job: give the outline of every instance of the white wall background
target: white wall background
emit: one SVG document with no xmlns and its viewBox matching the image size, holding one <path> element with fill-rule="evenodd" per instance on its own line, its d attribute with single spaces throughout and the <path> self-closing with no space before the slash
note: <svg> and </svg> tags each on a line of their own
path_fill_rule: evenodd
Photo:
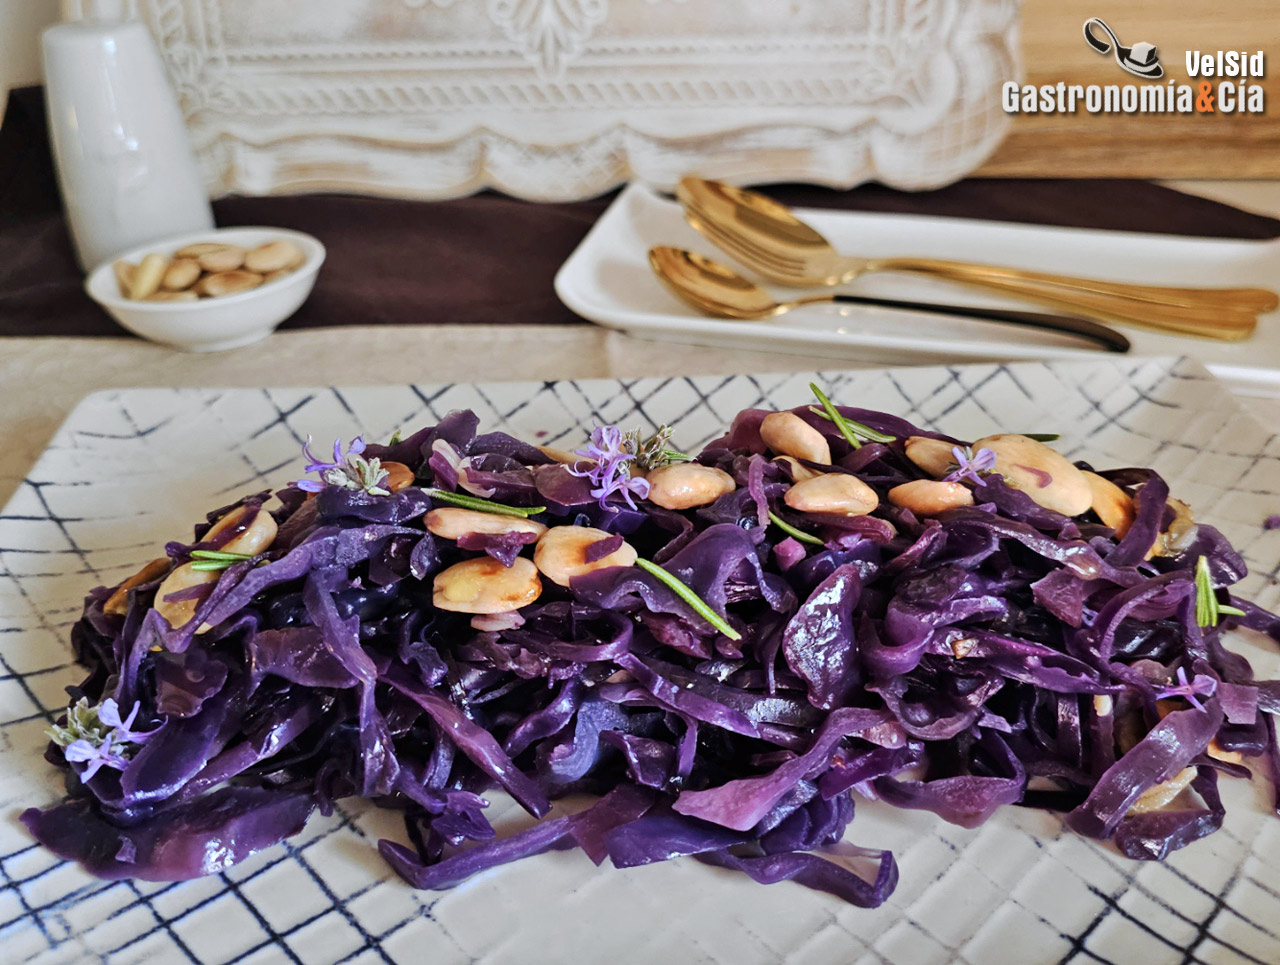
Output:
<svg viewBox="0 0 1280 965">
<path fill-rule="evenodd" d="M 58 0 L 0 0 L 0 115 L 10 88 L 39 83 L 41 74 L 39 50 L 39 35 L 42 29 L 57 18 L 59 11 Z"/>
</svg>

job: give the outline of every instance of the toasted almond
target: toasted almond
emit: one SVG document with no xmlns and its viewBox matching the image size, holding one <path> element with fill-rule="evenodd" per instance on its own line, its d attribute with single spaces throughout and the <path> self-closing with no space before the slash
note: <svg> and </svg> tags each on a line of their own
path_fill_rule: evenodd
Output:
<svg viewBox="0 0 1280 965">
<path fill-rule="evenodd" d="M 214 273 L 227 272 L 242 268 L 245 262 L 246 252 L 242 247 L 235 245 L 224 245 L 215 250 L 206 252 L 196 257 L 201 268 L 208 272 Z"/>
<path fill-rule="evenodd" d="M 974 505 L 973 493 L 962 483 L 920 479 L 911 481 L 894 487 L 886 494 L 893 505 L 909 510 L 918 516 L 936 515 L 946 510 Z"/>
<path fill-rule="evenodd" d="M 488 555 L 461 561 L 435 575 L 433 582 L 433 603 L 439 609 L 472 614 L 493 614 L 516 610 L 535 601 L 543 588 L 533 561 L 517 556 L 509 568 Z"/>
<path fill-rule="evenodd" d="M 940 479 L 949 473 L 956 464 L 953 443 L 931 437 L 913 436 L 906 439 L 904 444 L 906 457 L 920 469 L 936 479 Z"/>
<path fill-rule="evenodd" d="M 262 245 L 248 252 L 245 256 L 243 265 L 249 270 L 265 274 L 271 272 L 295 267 L 303 261 L 304 255 L 301 249 L 289 240 L 277 240 Z"/>
<path fill-rule="evenodd" d="M 183 291 L 194 285 L 201 275 L 201 267 L 196 259 L 186 258 L 177 258 L 171 262 L 162 279 L 162 288 L 171 291 Z"/>
<path fill-rule="evenodd" d="M 1093 491 L 1084 473 L 1058 452 L 1041 442 L 1019 434 L 996 434 L 976 441 L 972 448 L 975 454 L 985 447 L 995 453 L 996 461 L 994 471 L 1002 475 L 1006 484 L 1022 491 L 1040 506 L 1070 516 L 1076 516 L 1088 510 L 1093 502 Z"/>
<path fill-rule="evenodd" d="M 596 543 L 612 538 L 613 534 L 591 527 L 567 525 L 549 528 L 540 538 L 535 548 L 533 560 L 538 570 L 551 581 L 567 588 L 573 578 L 603 568 L 634 565 L 638 553 L 625 541 L 619 548 L 599 559 L 587 562 L 586 551 Z"/>
<path fill-rule="evenodd" d="M 194 290 L 178 291 L 171 291 L 159 290 L 148 296 L 144 300 L 150 302 L 194 302 L 199 300 L 199 297 Z"/>
<path fill-rule="evenodd" d="M 150 253 L 143 258 L 135 271 L 130 291 L 130 297 L 135 300 L 142 300 L 147 298 L 158 290 L 169 265 L 169 259 L 160 254 Z"/>
<path fill-rule="evenodd" d="M 1170 803 L 1187 787 L 1196 776 L 1197 768 L 1193 766 L 1185 768 L 1169 780 L 1155 785 L 1143 792 L 1129 809 L 1129 814 L 1140 814 L 1158 810 Z"/>
<path fill-rule="evenodd" d="M 855 476 L 845 473 L 827 473 L 792 485 L 783 496 L 785 504 L 799 512 L 825 513 L 849 516 L 868 515 L 879 505 L 879 498 L 875 490 Z"/>
<path fill-rule="evenodd" d="M 404 489 L 414 484 L 416 478 L 413 470 L 403 463 L 392 461 L 382 461 L 380 465 L 387 475 L 384 486 L 388 491 L 393 493 Z"/>
<path fill-rule="evenodd" d="M 237 553 L 253 556 L 266 550 L 273 543 L 278 528 L 274 519 L 266 509 L 260 508 L 246 527 L 242 521 L 249 511 L 244 505 L 230 511 L 219 519 L 204 536 L 202 542 L 208 542 L 229 529 L 237 529 L 236 534 L 218 549 L 224 552 Z"/>
<path fill-rule="evenodd" d="M 174 258 L 183 258 L 198 259 L 202 256 L 222 249 L 228 246 L 224 243 L 195 243 L 186 246 L 174 253 Z"/>
<path fill-rule="evenodd" d="M 132 285 L 137 269 L 137 265 L 123 260 L 118 260 L 113 263 L 114 274 L 122 297 L 131 298 Z"/>
<path fill-rule="evenodd" d="M 103 605 L 103 611 L 108 614 L 117 615 L 125 615 L 128 608 L 128 594 L 130 590 L 142 584 L 151 582 L 165 575 L 173 563 L 168 556 L 152 560 L 144 566 L 139 571 L 119 585 Z"/>
<path fill-rule="evenodd" d="M 649 472 L 646 477 L 649 484 L 649 500 L 661 507 L 675 510 L 692 508 L 710 504 L 723 495 L 736 489 L 734 478 L 728 473 L 717 468 L 691 462 L 685 462 L 666 466 Z"/>
<path fill-rule="evenodd" d="M 1114 483 L 1095 473 L 1086 471 L 1084 475 L 1090 486 L 1092 494 L 1092 509 L 1106 526 L 1114 530 L 1117 539 L 1121 539 L 1126 535 L 1135 518 L 1135 513 L 1132 499 L 1126 492 Z"/>
<path fill-rule="evenodd" d="M 539 537 L 548 530 L 543 523 L 523 518 L 456 507 L 444 506 L 430 510 L 424 517 L 424 526 L 435 536 L 454 541 L 467 534 L 480 534 L 531 533 Z"/>
<path fill-rule="evenodd" d="M 763 418 L 760 428 L 760 435 L 766 446 L 775 453 L 826 465 L 831 463 L 830 447 L 823 434 L 792 412 L 774 412 Z"/>
<path fill-rule="evenodd" d="M 241 269 L 206 274 L 195 286 L 195 291 L 200 295 L 210 297 L 219 297 L 238 293 L 252 289 L 262 284 L 263 279 L 261 275 Z"/>
</svg>

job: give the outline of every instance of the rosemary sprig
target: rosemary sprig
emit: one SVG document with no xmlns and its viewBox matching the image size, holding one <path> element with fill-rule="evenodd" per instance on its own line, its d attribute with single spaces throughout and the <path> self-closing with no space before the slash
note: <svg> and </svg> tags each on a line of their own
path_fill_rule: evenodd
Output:
<svg viewBox="0 0 1280 965">
<path fill-rule="evenodd" d="M 883 443 L 893 442 L 897 437 L 883 433 L 843 416 L 816 383 L 810 383 L 811 390 L 821 404 L 821 409 L 810 406 L 810 411 L 832 422 L 854 449 L 861 448 L 861 443 L 856 436 L 862 436 L 865 440 Z"/>
<path fill-rule="evenodd" d="M 625 434 L 623 448 L 634 456 L 635 464 L 645 470 L 651 470 L 675 463 L 692 461 L 693 457 L 685 453 L 669 448 L 670 440 L 673 431 L 668 425 L 661 425 L 657 431 L 647 438 L 643 436 L 642 430 L 638 428 Z"/>
<path fill-rule="evenodd" d="M 640 558 L 635 561 L 638 567 L 656 577 L 665 584 L 705 620 L 719 632 L 730 639 L 736 641 L 741 639 L 741 635 L 731 626 L 689 587 L 665 569 L 649 560 Z"/>
<path fill-rule="evenodd" d="M 1022 433 L 1026 438 L 1045 443 L 1059 440 L 1061 437 L 1060 433 Z"/>
<path fill-rule="evenodd" d="M 450 492 L 435 488 L 424 489 L 425 494 L 437 500 L 464 508 L 495 514 L 526 518 L 546 511 L 546 506 L 524 507 L 513 507 L 479 497 Z"/>
<path fill-rule="evenodd" d="M 825 546 L 824 541 L 787 523 L 772 511 L 768 511 L 768 517 L 772 523 L 788 535 L 801 542 L 819 546 Z"/>
<path fill-rule="evenodd" d="M 401 429 L 396 429 L 386 444 L 388 446 L 394 446 L 402 440 L 402 433 Z"/>
<path fill-rule="evenodd" d="M 1202 627 L 1214 627 L 1219 623 L 1222 614 L 1244 616 L 1245 612 L 1233 606 L 1219 604 L 1213 585 L 1207 557 L 1202 556 L 1197 559 L 1195 574 L 1196 599 L 1195 603 L 1197 624 Z"/>
</svg>

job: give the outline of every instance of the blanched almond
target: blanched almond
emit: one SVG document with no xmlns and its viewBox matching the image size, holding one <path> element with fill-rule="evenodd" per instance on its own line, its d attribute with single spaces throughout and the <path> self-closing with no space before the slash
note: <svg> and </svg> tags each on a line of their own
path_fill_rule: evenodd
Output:
<svg viewBox="0 0 1280 965">
<path fill-rule="evenodd" d="M 761 438 L 769 449 L 775 453 L 826 465 L 831 463 L 830 448 L 823 434 L 792 412 L 774 412 L 765 417 L 760 426 Z"/>
<path fill-rule="evenodd" d="M 267 273 L 294 267 L 303 261 L 304 255 L 300 248 L 289 240 L 278 240 L 261 245 L 245 254 L 243 265 L 249 270 L 261 273 Z"/>
<path fill-rule="evenodd" d="M 195 570 L 190 562 L 176 567 L 165 579 L 157 589 L 153 608 L 175 629 L 181 628 L 191 621 L 199 602 L 196 598 L 173 601 L 166 598 L 171 594 L 197 586 L 215 582 L 221 577 L 223 571 L 213 570 Z M 206 632 L 211 628 L 206 624 L 202 624 L 196 632 L 201 633 Z"/>
<path fill-rule="evenodd" d="M 772 461 L 786 466 L 790 472 L 792 481 L 799 482 L 822 474 L 805 466 L 792 456 L 781 455 L 775 457 Z"/>
<path fill-rule="evenodd" d="M 249 511 L 244 505 L 232 510 L 218 520 L 204 536 L 202 542 L 208 542 L 230 529 L 240 529 L 229 541 L 219 547 L 219 551 L 254 556 L 268 549 L 276 537 L 278 528 L 274 518 L 264 508 L 259 508 L 256 514 L 248 525 L 244 527 L 243 520 Z"/>
<path fill-rule="evenodd" d="M 201 268 L 211 273 L 226 272 L 242 268 L 245 263 L 246 252 L 242 247 L 235 245 L 221 245 L 216 250 L 208 251 L 196 257 Z"/>
<path fill-rule="evenodd" d="M 131 298 L 132 285 L 137 269 L 137 265 L 122 260 L 118 260 L 112 264 L 114 273 L 122 298 Z"/>
<path fill-rule="evenodd" d="M 380 464 L 382 469 L 387 475 L 383 485 L 388 491 L 395 493 L 414 484 L 415 480 L 415 474 L 407 465 L 394 461 L 382 461 Z"/>
<path fill-rule="evenodd" d="M 1093 501 L 1093 491 L 1084 473 L 1058 452 L 1043 443 L 1018 434 L 998 434 L 978 440 L 971 446 L 975 454 L 985 447 L 996 454 L 995 472 L 1000 473 L 1010 487 L 1021 490 L 1040 506 L 1070 516 L 1076 516 L 1089 509 Z"/>
<path fill-rule="evenodd" d="M 795 484 L 785 492 L 784 501 L 789 507 L 800 512 L 826 513 L 850 516 L 868 515 L 879 505 L 879 499 L 874 489 L 855 476 L 844 473 L 827 473 Z"/>
<path fill-rule="evenodd" d="M 1089 483 L 1092 495 L 1092 509 L 1099 517 L 1104 524 L 1115 531 L 1116 538 L 1122 539 L 1128 531 L 1134 520 L 1135 513 L 1132 499 L 1123 489 L 1096 473 L 1086 471 L 1082 473 Z"/>
<path fill-rule="evenodd" d="M 635 549 L 625 542 L 617 549 L 598 560 L 586 561 L 586 552 L 594 544 L 612 538 L 613 534 L 591 527 L 569 525 L 552 527 L 543 534 L 535 547 L 533 559 L 538 570 L 555 584 L 568 587 L 572 578 L 603 568 L 633 565 L 638 557 Z"/>
<path fill-rule="evenodd" d="M 220 272 L 206 275 L 196 284 L 195 291 L 202 296 L 219 297 L 238 293 L 252 289 L 260 285 L 263 280 L 261 275 L 240 269 Z"/>
<path fill-rule="evenodd" d="M 1173 801 L 1191 782 L 1196 777 L 1197 767 L 1186 767 L 1171 779 L 1153 786 L 1144 791 L 1130 808 L 1128 814 L 1140 814 L 1158 810 Z"/>
<path fill-rule="evenodd" d="M 174 258 L 184 258 L 199 259 L 201 256 L 215 252 L 228 246 L 224 243 L 196 243 L 185 246 L 174 253 Z"/>
<path fill-rule="evenodd" d="M 103 611 L 108 614 L 123 615 L 127 612 L 128 604 L 127 597 L 130 590 L 139 585 L 151 582 L 166 574 L 172 565 L 172 560 L 167 556 L 151 560 L 136 573 L 121 583 L 103 605 Z"/>
<path fill-rule="evenodd" d="M 732 476 L 720 469 L 691 462 L 666 466 L 649 472 L 646 476 L 650 489 L 648 499 L 654 503 L 665 508 L 675 510 L 692 508 L 710 504 L 721 496 L 736 489 L 736 484 Z"/>
<path fill-rule="evenodd" d="M 540 536 L 548 530 L 542 523 L 520 517 L 485 512 L 456 507 L 441 507 L 430 510 L 424 517 L 424 525 L 429 532 L 442 538 L 455 541 L 466 534 L 490 534 L 497 535 L 516 532 L 533 534 Z"/>
<path fill-rule="evenodd" d="M 953 450 L 954 444 L 930 437 L 912 436 L 905 441 L 905 452 L 908 459 L 919 468 L 936 479 L 940 479 L 949 473 L 956 464 L 956 460 Z"/>
<path fill-rule="evenodd" d="M 162 278 L 162 287 L 170 291 L 183 291 L 194 285 L 201 275 L 201 267 L 195 259 L 185 258 L 173 259 Z"/>
<path fill-rule="evenodd" d="M 531 560 L 517 556 L 510 568 L 487 555 L 462 561 L 438 573 L 433 580 L 433 603 L 439 609 L 472 614 L 486 614 L 501 613 L 518 609 L 535 601 L 541 593 L 542 588 L 537 569 Z"/>
<path fill-rule="evenodd" d="M 134 274 L 130 292 L 130 297 L 135 300 L 145 299 L 156 292 L 160 287 L 161 283 L 169 264 L 169 260 L 161 255 L 152 253 L 146 255 L 139 264 Z"/>
<path fill-rule="evenodd" d="M 913 480 L 890 489 L 887 495 L 889 500 L 893 505 L 909 510 L 919 516 L 935 515 L 949 509 L 974 505 L 973 493 L 961 483 L 936 480 Z"/>
</svg>

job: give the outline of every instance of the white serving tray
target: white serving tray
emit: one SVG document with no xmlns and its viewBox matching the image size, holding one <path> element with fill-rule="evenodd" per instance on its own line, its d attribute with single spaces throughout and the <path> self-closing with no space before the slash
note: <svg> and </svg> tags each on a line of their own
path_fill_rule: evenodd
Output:
<svg viewBox="0 0 1280 965">
<path fill-rule="evenodd" d="M 1222 830 L 1158 863 L 1129 862 L 1110 846 L 1074 835 L 1049 813 L 1007 806 L 980 829 L 961 829 L 923 811 L 900 811 L 859 797 L 849 842 L 895 849 L 901 870 L 900 887 L 882 908 L 865 911 L 786 882 L 764 887 L 687 858 L 624 871 L 595 866 L 580 852 L 552 852 L 488 872 L 449 892 L 413 892 L 374 850 L 378 838 L 404 836 L 397 814 L 345 799 L 331 818 L 314 815 L 303 833 L 217 876 L 178 884 L 99 881 L 37 846 L 16 819 L 22 808 L 50 803 L 63 792 L 58 772 L 44 760 L 45 729 L 82 673 L 71 661 L 68 633 L 89 586 L 117 583 L 215 505 L 298 476 L 302 438 L 374 438 L 436 422 L 451 408 L 472 407 L 486 426 L 570 449 L 601 419 L 627 426 L 668 422 L 681 448 L 700 447 L 742 407 L 784 408 L 804 401 L 815 376 L 833 398 L 905 414 L 918 424 L 972 438 L 994 430 L 1061 430 L 1060 451 L 1100 466 L 1150 465 L 1239 549 L 1251 571 L 1240 593 L 1272 609 L 1279 604 L 1280 531 L 1263 531 L 1261 520 L 1280 506 L 1280 438 L 1254 421 L 1205 369 L 1184 360 L 1103 357 L 1093 361 L 683 378 L 334 388 L 126 389 L 95 393 L 74 410 L 0 517 L 0 962 L 60 965 L 90 961 L 118 965 L 273 965 L 278 962 L 415 965 L 699 962 L 709 965 L 874 965 L 1229 962 L 1280 962 L 1280 822 L 1271 811 L 1269 781 L 1222 780 L 1227 816 Z M 1240 634 L 1231 640 L 1264 679 L 1280 672 L 1275 646 Z M 527 822 L 504 795 L 494 793 L 490 814 L 502 835 Z"/>
<path fill-rule="evenodd" d="M 619 195 L 556 275 L 555 290 L 569 308 L 592 321 L 646 338 L 812 354 L 818 351 L 835 359 L 897 364 L 1042 358 L 1098 358 L 1100 354 L 1064 337 L 1011 326 L 858 306 L 811 306 L 763 323 L 706 318 L 668 292 L 648 268 L 647 250 L 658 243 L 683 247 L 734 263 L 685 223 L 677 202 L 635 183 Z M 869 256 L 908 255 L 969 261 L 1147 284 L 1280 287 L 1280 240 L 1257 242 L 1026 225 L 953 218 L 804 209 L 797 212 L 844 252 Z M 1263 315 L 1254 338 L 1237 343 L 1161 334 L 1125 326 L 1135 355 L 1184 355 L 1197 359 L 1238 393 L 1280 396 L 1280 313 Z M 903 273 L 883 273 L 862 278 L 840 290 L 884 297 L 952 303 L 1051 310 L 1037 304 L 985 293 L 956 283 Z M 785 296 L 795 290 L 769 286 Z"/>
</svg>

